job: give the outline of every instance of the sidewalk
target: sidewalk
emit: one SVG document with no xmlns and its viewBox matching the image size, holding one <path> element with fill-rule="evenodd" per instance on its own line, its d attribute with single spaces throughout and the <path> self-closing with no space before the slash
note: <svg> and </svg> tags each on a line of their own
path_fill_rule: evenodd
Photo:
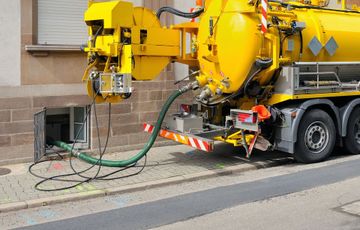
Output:
<svg viewBox="0 0 360 230">
<path fill-rule="evenodd" d="M 0 212 L 6 212 L 52 204 L 120 193 L 124 193 L 177 183 L 222 175 L 226 175 L 266 167 L 293 162 L 288 155 L 280 153 L 255 152 L 251 159 L 244 158 L 244 153 L 240 150 L 227 145 L 219 144 L 216 148 L 215 152 L 210 154 L 198 151 L 183 145 L 161 147 L 153 148 L 148 154 L 147 167 L 138 175 L 116 180 L 104 181 L 94 181 L 73 188 L 55 192 L 43 192 L 35 190 L 34 185 L 41 180 L 33 176 L 28 173 L 28 168 L 30 164 L 21 164 L 2 167 L 12 171 L 9 175 L 0 176 Z M 53 176 L 61 174 L 72 173 L 68 160 L 64 161 L 48 162 L 33 167 L 33 171 L 38 174 L 47 177 Z M 42 188 L 47 189 L 53 189 L 73 185 L 70 183 L 54 181 L 50 181 L 43 184 Z M 137 153 L 137 151 L 129 151 L 127 152 L 105 155 L 105 159 L 125 159 Z M 89 167 L 89 165 L 74 158 L 73 162 L 76 169 L 80 171 Z M 132 168 L 113 176 L 125 176 L 137 172 L 140 168 Z M 100 175 L 103 175 L 115 171 L 116 169 L 102 167 Z M 90 176 L 94 176 L 98 168 L 96 167 L 84 175 Z M 65 179 L 82 179 L 77 176 L 73 176 Z M 144 160 L 140 160 L 139 165 L 143 165 Z"/>
</svg>

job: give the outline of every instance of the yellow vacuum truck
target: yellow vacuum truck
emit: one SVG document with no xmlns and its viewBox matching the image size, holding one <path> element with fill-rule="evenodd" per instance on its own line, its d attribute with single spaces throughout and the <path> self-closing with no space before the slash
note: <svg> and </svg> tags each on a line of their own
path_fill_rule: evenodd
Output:
<svg viewBox="0 0 360 230">
<path fill-rule="evenodd" d="M 346 9 L 346 1 L 342 2 L 343 7 L 338 9 L 327 8 L 328 1 L 314 0 L 306 1 L 248 0 L 198 0 L 192 12 L 185 12 L 169 7 L 162 7 L 157 12 L 141 7 L 134 7 L 132 3 L 124 1 L 90 2 L 84 17 L 90 33 L 88 44 L 84 49 L 88 54 L 88 66 L 83 77 L 90 97 L 94 97 L 97 103 L 118 103 L 130 97 L 133 91 L 132 81 L 148 81 L 154 79 L 170 63 L 176 62 L 190 65 L 193 71 L 186 82 L 167 102 L 161 112 L 157 124 L 144 124 L 144 130 L 152 133 L 152 143 L 158 135 L 207 152 L 212 151 L 216 140 L 244 147 L 249 158 L 254 148 L 266 151 L 279 150 L 293 154 L 296 160 L 307 163 L 322 161 L 330 155 L 336 145 L 354 154 L 360 153 L 360 12 L 356 6 Z M 165 117 L 166 110 L 177 96 L 194 89 L 194 104 L 182 105 L 179 113 Z M 169 26 L 161 25 L 160 20 L 165 14 L 188 18 L 188 22 Z M 76 154 L 80 158 L 93 164 L 108 163 L 92 160 L 81 154 Z M 125 166 L 128 162 L 110 166 Z M 136 156 L 135 161 L 141 158 L 142 152 Z M 151 142 L 146 148 L 151 148 Z"/>
</svg>

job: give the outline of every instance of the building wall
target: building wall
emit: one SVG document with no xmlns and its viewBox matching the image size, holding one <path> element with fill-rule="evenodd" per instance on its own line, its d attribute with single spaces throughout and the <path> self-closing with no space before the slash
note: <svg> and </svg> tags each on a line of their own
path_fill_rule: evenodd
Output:
<svg viewBox="0 0 360 230">
<path fill-rule="evenodd" d="M 86 94 L 85 86 L 81 81 L 82 73 L 86 67 L 86 55 L 80 51 L 64 52 L 55 52 L 51 51 L 41 52 L 29 52 L 25 50 L 25 45 L 37 45 L 37 0 L 16 0 L 10 1 L 0 0 L 0 6 L 8 6 L 11 1 L 11 7 L 7 15 L 0 15 L 7 20 L 8 24 L 4 23 L 11 33 L 11 39 L 5 40 L 14 44 L 3 53 L 7 53 L 6 57 L 16 62 L 16 58 L 9 58 L 17 55 L 17 62 L 0 66 L 0 70 L 5 73 L 11 74 L 11 82 L 7 83 L 1 78 L 0 92 L 0 164 L 28 161 L 32 161 L 34 149 L 33 120 L 34 114 L 46 107 L 65 107 L 87 105 L 92 103 Z M 109 147 L 110 151 L 133 149 L 141 148 L 149 135 L 142 132 L 142 124 L 146 121 L 150 122 L 154 121 L 164 101 L 172 90 L 176 88 L 174 84 L 174 68 L 171 63 L 154 82 L 136 82 L 134 86 L 137 92 L 128 100 L 122 104 L 113 105 L 112 114 L 113 114 Z M 97 112 L 101 139 L 105 139 L 107 132 L 107 105 L 97 105 Z M 157 9 L 161 6 L 172 5 L 173 0 L 134 0 L 135 5 L 144 4 L 147 8 Z M 97 138 L 94 111 L 91 117 L 91 138 Z M 169 14 L 162 18 L 163 23 L 170 25 L 173 19 Z M 92 148 L 96 148 L 96 142 L 91 140 L 90 143 Z M 159 140 L 157 144 L 168 144 L 163 140 Z M 14 69 L 10 71 L 8 67 L 15 65 Z M 6 48 L 11 46 L 6 44 Z"/>
<path fill-rule="evenodd" d="M 0 57 L 0 85 L 7 86 L 16 86 L 20 85 L 20 17 L 20 0 L 14 0 L 10 1 L 6 0 L 0 0 L 0 6 L 4 6 L 2 11 L 0 15 L 0 38 L 1 36 L 0 48 L 1 52 Z"/>
<path fill-rule="evenodd" d="M 33 154 L 33 115 L 45 107 L 67 107 L 91 104 L 90 100 L 86 95 L 85 85 L 81 82 L 81 77 L 86 66 L 86 55 L 80 51 L 64 52 L 39 52 L 31 53 L 25 50 L 25 46 L 36 44 L 37 38 L 37 0 L 0 0 L 0 7 L 5 9 L 0 16 L 0 35 L 1 39 L 0 48 L 0 153 L 0 164 L 23 161 L 31 161 Z M 142 132 L 142 123 L 147 122 L 155 122 L 160 109 L 172 90 L 178 88 L 173 84 L 176 76 L 182 77 L 187 74 L 187 68 L 170 64 L 160 75 L 156 80 L 149 82 L 136 82 L 134 86 L 136 91 L 130 99 L 121 104 L 113 105 L 112 112 L 112 125 L 110 131 L 110 141 L 109 146 L 111 151 L 141 148 L 147 140 L 148 134 Z M 192 5 L 194 1 L 190 0 L 183 1 L 167 0 L 133 0 L 138 5 L 143 5 L 148 8 L 157 9 L 162 6 L 172 5 L 187 12 Z M 98 121 L 101 139 L 104 143 L 107 133 L 107 105 L 102 104 L 97 106 Z M 181 22 L 179 18 L 174 18 L 166 13 L 162 18 L 162 22 L 168 25 Z M 91 117 L 91 136 L 93 141 L 97 136 L 94 110 Z M 190 92 L 188 96 L 180 98 L 173 107 L 173 112 L 180 102 L 191 102 Z M 97 142 L 91 141 L 91 148 L 97 148 Z M 169 142 L 159 139 L 158 144 L 168 144 Z"/>
<path fill-rule="evenodd" d="M 81 83 L 81 77 L 86 66 L 86 55 L 80 51 L 68 52 L 29 52 L 24 49 L 26 45 L 37 45 L 37 0 L 21 0 L 21 80 L 21 85 L 33 85 L 56 84 L 68 84 Z"/>
<path fill-rule="evenodd" d="M 351 9 L 353 5 L 357 5 L 355 6 L 360 7 L 360 0 L 347 0 L 347 6 L 350 10 Z"/>
</svg>

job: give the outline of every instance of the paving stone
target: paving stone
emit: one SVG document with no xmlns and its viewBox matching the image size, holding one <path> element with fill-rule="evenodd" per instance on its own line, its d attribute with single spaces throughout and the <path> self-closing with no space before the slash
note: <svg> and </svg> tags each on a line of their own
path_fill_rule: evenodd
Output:
<svg viewBox="0 0 360 230">
<path fill-rule="evenodd" d="M 50 192 L 41 192 L 34 189 L 34 185 L 41 180 L 36 178 L 28 173 L 27 168 L 30 164 L 23 164 L 23 171 L 0 177 L 0 207 L 4 204 L 23 201 L 30 202 L 35 199 L 42 199 L 46 201 L 53 198 L 60 197 L 59 199 L 65 196 L 71 198 L 83 193 L 107 189 L 113 193 L 116 191 L 121 191 L 125 188 L 134 189 L 137 184 L 150 186 L 152 183 L 157 184 L 168 180 L 172 183 L 182 179 L 193 180 L 196 176 L 205 177 L 211 175 L 215 176 L 220 164 L 222 169 L 229 167 L 248 166 L 252 166 L 257 158 L 252 162 L 246 162 L 240 159 L 238 155 L 222 154 L 218 153 L 206 154 L 196 151 L 186 146 L 168 146 L 164 147 L 153 148 L 148 155 L 148 166 L 141 174 L 134 176 L 116 180 L 104 181 L 94 181 L 89 184 L 84 184 L 77 188 L 68 189 L 64 191 Z M 52 176 L 62 174 L 67 174 L 73 172 L 69 166 L 69 160 L 62 162 L 56 162 L 63 166 L 60 171 L 53 168 L 54 163 L 39 165 L 33 168 L 34 172 L 43 176 Z M 114 160 L 125 159 L 135 155 L 139 151 L 129 151 L 120 153 L 107 154 L 105 159 Z M 113 175 L 113 177 L 123 176 L 135 173 L 139 171 L 144 163 L 143 160 L 138 163 L 138 167 Z M 74 184 L 63 182 L 49 181 L 44 184 L 47 188 L 55 188 L 64 187 Z M 90 167 L 85 163 L 73 158 L 74 167 L 79 171 Z M 265 158 L 270 159 L 283 159 L 288 156 L 280 154 L 276 155 L 267 153 Z M 113 172 L 118 169 L 102 167 L 101 175 Z M 95 168 L 83 175 L 94 176 L 97 171 L 97 167 L 93 167 Z M 82 179 L 78 176 L 66 177 L 66 179 Z M 17 207 L 23 207 L 19 203 Z M 191 151 L 192 155 L 186 154 Z M 35 203 L 31 205 L 36 205 L 39 203 Z M 7 210 L 10 206 L 6 206 Z"/>
</svg>

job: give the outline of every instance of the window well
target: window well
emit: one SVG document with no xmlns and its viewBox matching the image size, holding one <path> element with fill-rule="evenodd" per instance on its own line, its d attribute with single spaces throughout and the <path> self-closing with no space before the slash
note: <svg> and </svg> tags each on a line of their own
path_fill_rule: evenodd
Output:
<svg viewBox="0 0 360 230">
<path fill-rule="evenodd" d="M 64 142 L 68 144 L 75 144 L 75 148 L 80 149 L 89 149 L 89 129 L 90 117 L 86 117 L 88 107 L 86 106 L 84 107 L 75 107 L 53 108 L 46 108 L 42 111 L 34 115 L 34 134 L 35 138 L 34 149 L 34 160 L 37 161 L 43 156 L 47 153 L 46 147 L 46 143 L 50 141 L 60 141 Z"/>
</svg>

